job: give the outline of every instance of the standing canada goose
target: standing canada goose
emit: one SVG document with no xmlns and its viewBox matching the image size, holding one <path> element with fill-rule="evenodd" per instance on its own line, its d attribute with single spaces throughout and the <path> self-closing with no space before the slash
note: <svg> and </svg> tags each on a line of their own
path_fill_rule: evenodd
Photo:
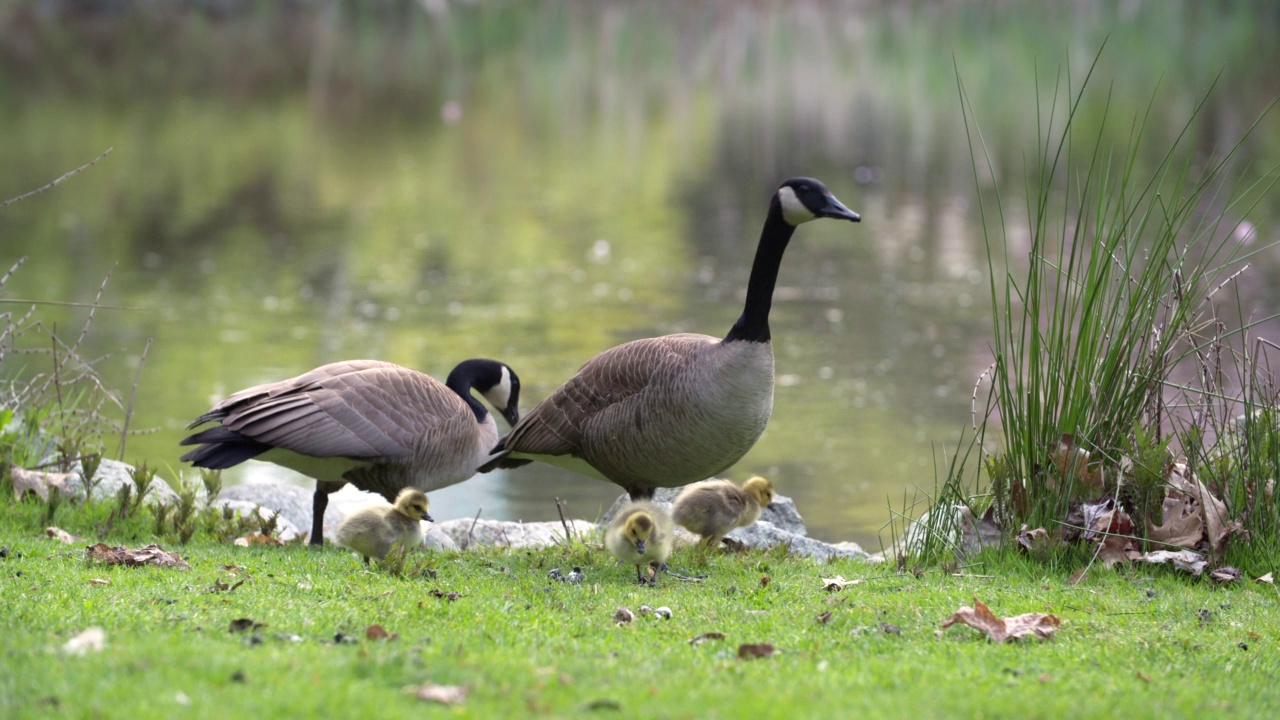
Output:
<svg viewBox="0 0 1280 720">
<path fill-rule="evenodd" d="M 605 547 L 623 564 L 635 564 L 639 582 L 656 585 L 658 573 L 662 570 L 673 546 L 673 530 L 671 518 L 667 511 L 647 501 L 631 502 L 619 510 L 605 530 Z M 642 568 L 651 564 L 655 567 L 652 581 L 643 574 Z"/>
<path fill-rule="evenodd" d="M 755 475 L 739 487 L 727 480 L 708 480 L 692 484 L 682 489 L 671 507 L 674 522 L 694 533 L 702 536 L 705 547 L 712 548 L 730 531 L 738 527 L 747 527 L 754 523 L 759 517 L 763 508 L 773 502 L 774 490 L 769 480 Z"/>
<path fill-rule="evenodd" d="M 180 458 L 199 467 L 222 470 L 252 458 L 286 467 L 316 479 L 310 543 L 323 545 L 323 518 L 330 494 L 349 482 L 361 490 L 376 492 L 391 502 L 405 486 L 430 491 L 470 479 L 498 441 L 496 421 L 470 391 L 475 388 L 512 426 L 518 421 L 519 379 L 509 366 L 491 359 L 469 359 L 455 366 L 444 384 L 425 374 L 391 363 L 369 360 L 346 361 L 325 365 L 292 379 L 256 386 L 234 393 L 189 425 L 188 429 L 211 421 L 219 424 L 183 439 L 181 445 L 201 445 Z"/>
<path fill-rule="evenodd" d="M 338 544 L 355 551 L 363 556 L 364 562 L 367 566 L 371 556 L 380 560 L 385 558 L 395 544 L 401 544 L 412 548 L 421 544 L 423 537 L 421 521 L 435 522 L 429 513 L 429 503 L 426 495 L 416 488 L 406 487 L 400 491 L 391 507 L 376 506 L 364 508 L 344 518 L 337 528 L 335 533 Z"/>
<path fill-rule="evenodd" d="M 577 373 L 529 412 L 493 450 L 494 457 L 479 470 L 520 466 L 536 459 L 619 485 L 635 500 L 651 498 L 656 487 L 678 487 L 719 474 L 737 462 L 758 440 L 771 414 L 774 383 L 774 362 L 768 318 L 781 258 L 797 225 L 822 217 L 860 221 L 859 215 L 846 207 L 818 180 L 803 177 L 786 180 L 773 195 L 752 266 L 743 313 L 723 339 L 699 334 L 683 333 L 629 342 L 601 353 L 582 366 Z"/>
</svg>

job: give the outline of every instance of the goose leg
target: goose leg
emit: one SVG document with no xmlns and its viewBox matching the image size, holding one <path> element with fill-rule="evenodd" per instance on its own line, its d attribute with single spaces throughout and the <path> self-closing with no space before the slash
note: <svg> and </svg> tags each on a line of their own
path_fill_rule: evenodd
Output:
<svg viewBox="0 0 1280 720">
<path fill-rule="evenodd" d="M 678 580 L 686 582 L 700 582 L 708 577 L 707 575 L 688 576 L 672 571 L 667 563 L 663 563 L 658 569 L 660 572 L 664 572 Z"/>
<path fill-rule="evenodd" d="M 313 520 L 310 541 L 310 545 L 323 546 L 323 519 L 329 500 L 329 494 L 327 490 L 323 488 L 321 483 L 317 482 L 313 498 Z"/>
</svg>

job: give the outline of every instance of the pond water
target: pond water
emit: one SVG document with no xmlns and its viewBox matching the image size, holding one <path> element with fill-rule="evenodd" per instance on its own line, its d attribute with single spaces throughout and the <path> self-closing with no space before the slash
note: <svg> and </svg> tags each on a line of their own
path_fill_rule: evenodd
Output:
<svg viewBox="0 0 1280 720">
<path fill-rule="evenodd" d="M 0 265 L 30 258 L 0 289 L 0 298 L 90 303 L 110 275 L 81 352 L 126 403 L 137 379 L 125 457 L 176 474 L 185 424 L 229 392 L 344 358 L 391 360 L 442 377 L 462 358 L 490 355 L 509 362 L 523 378 L 526 410 L 597 352 L 629 339 L 679 331 L 722 335 L 736 319 L 769 194 L 788 175 L 816 175 L 864 219 L 860 225 L 817 222 L 800 228 L 784 259 L 772 319 L 778 374 L 774 415 L 762 440 L 728 475 L 765 474 L 797 502 L 815 537 L 878 546 L 891 512 L 933 490 L 947 452 L 970 424 L 970 392 L 990 358 L 990 290 L 977 187 L 1017 209 L 1055 81 L 1078 83 L 1106 40 L 1082 121 L 1100 125 L 1108 90 L 1115 147 L 1126 146 L 1132 117 L 1152 106 L 1142 158 L 1158 159 L 1217 78 L 1194 139 L 1205 153 L 1231 146 L 1280 91 L 1280 12 L 1251 5 L 1229 9 L 1194 3 L 733 3 L 691 3 L 546 3 L 206 4 L 101 3 L 74 13 L 61 2 L 12 3 L 0 12 L 0 199 L 19 195 L 113 148 L 100 163 L 51 191 L 0 209 Z M 577 516 L 594 517 L 618 495 L 616 487 L 546 466 L 477 477 L 431 497 L 436 518 L 556 519 L 556 496 Z M 1271 314 L 1280 303 L 1275 252 L 1258 255 L 1246 313 Z M 1242 178 L 1280 163 L 1280 124 L 1273 113 L 1251 137 Z M 956 87 L 963 80 L 993 161 L 976 182 Z M 44 304 L 36 316 L 63 334 L 78 335 L 87 309 Z M 1273 196 L 1244 216 L 1265 243 L 1276 240 L 1280 205 Z M 268 464 L 249 463 L 226 474 L 227 482 L 266 479 L 310 483 Z M 0 370 L 11 377 L 39 360 L 10 354 Z"/>
</svg>

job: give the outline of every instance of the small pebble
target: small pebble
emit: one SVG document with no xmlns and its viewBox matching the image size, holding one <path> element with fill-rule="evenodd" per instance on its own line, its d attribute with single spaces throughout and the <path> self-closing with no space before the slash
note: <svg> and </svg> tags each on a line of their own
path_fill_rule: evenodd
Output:
<svg viewBox="0 0 1280 720">
<path fill-rule="evenodd" d="M 643 616 L 647 616 L 652 614 L 653 610 L 650 606 L 646 605 L 641 605 L 638 610 L 639 614 Z"/>
</svg>

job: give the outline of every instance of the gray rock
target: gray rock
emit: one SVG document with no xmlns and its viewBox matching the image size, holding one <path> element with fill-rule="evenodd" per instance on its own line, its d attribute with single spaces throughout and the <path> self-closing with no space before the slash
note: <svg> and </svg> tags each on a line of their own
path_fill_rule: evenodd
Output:
<svg viewBox="0 0 1280 720">
<path fill-rule="evenodd" d="M 857 558 L 864 559 L 869 555 L 854 543 L 830 544 L 782 529 L 769 522 L 761 520 L 748 527 L 735 529 L 727 536 L 753 548 L 767 549 L 780 545 L 788 546 L 791 554 L 823 560 L 834 558 Z"/>
<path fill-rule="evenodd" d="M 564 526 L 558 521 L 525 523 L 519 522 L 484 520 L 474 521 L 470 518 L 460 518 L 437 523 L 433 527 L 451 538 L 460 549 L 481 545 L 492 545 L 506 547 L 522 547 L 535 548 L 563 544 L 565 540 Z M 598 537 L 597 525 L 586 520 L 570 520 L 570 526 L 575 536 L 593 540 Z"/>
<path fill-rule="evenodd" d="M 444 532 L 437 525 L 432 524 L 424 534 L 423 547 L 433 550 L 446 551 L 459 551 L 459 546 L 452 537 Z"/>
<path fill-rule="evenodd" d="M 279 483 L 245 483 L 222 488 L 217 500 L 239 500 L 280 512 L 281 517 L 303 532 L 309 534 L 312 522 L 314 490 L 295 485 Z M 332 501 L 326 509 L 323 524 L 323 532 L 325 537 L 332 540 L 334 531 L 345 515 Z"/>
<path fill-rule="evenodd" d="M 262 520 L 269 520 L 276 511 L 250 501 L 231 499 L 219 497 L 214 500 L 210 506 L 216 508 L 230 507 L 242 517 L 250 516 L 256 513 Z M 281 513 L 276 522 L 276 530 L 275 537 L 283 542 L 290 542 L 305 534 Z"/>
<path fill-rule="evenodd" d="M 807 535 L 807 529 L 793 499 L 787 496 L 775 495 L 774 501 L 762 511 L 760 519 L 797 535 Z M 669 509 L 681 488 L 657 488 L 652 501 L 659 506 Z M 629 496 L 624 493 L 606 511 L 601 521 L 602 526 L 607 525 L 620 508 L 630 501 Z"/>
<path fill-rule="evenodd" d="M 119 461 L 103 458 L 93 478 L 94 484 L 93 493 L 94 499 L 101 500 L 115 498 L 122 486 L 129 485 L 132 489 L 136 489 L 131 473 L 133 469 L 130 465 Z M 177 495 L 165 480 L 158 475 L 153 480 L 146 496 L 146 501 L 151 504 L 159 502 L 169 503 L 177 500 Z M 83 470 L 80 461 L 75 461 L 70 470 L 76 475 L 68 479 L 68 490 L 77 496 L 83 497 L 85 493 L 85 485 L 83 481 Z"/>
</svg>

